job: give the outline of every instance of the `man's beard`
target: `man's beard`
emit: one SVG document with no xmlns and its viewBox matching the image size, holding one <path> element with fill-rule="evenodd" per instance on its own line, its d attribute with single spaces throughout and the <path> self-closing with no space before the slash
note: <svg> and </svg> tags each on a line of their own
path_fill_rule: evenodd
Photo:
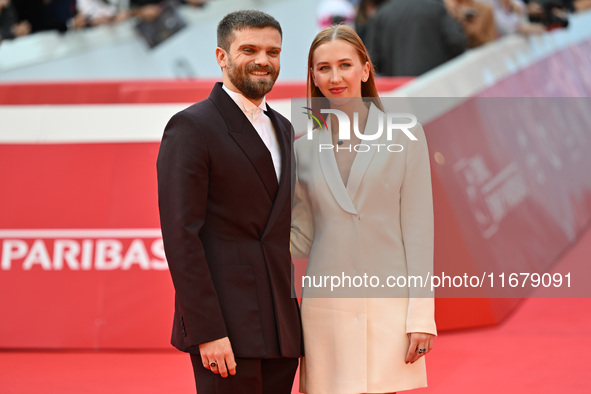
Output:
<svg viewBox="0 0 591 394">
<path fill-rule="evenodd" d="M 255 64 L 248 64 L 243 68 L 237 67 L 229 57 L 227 71 L 230 82 L 247 98 L 253 100 L 257 100 L 261 99 L 269 92 L 270 92 L 279 74 L 279 69 L 276 69 L 269 65 L 262 67 Z M 250 71 L 262 71 L 269 72 L 269 78 L 258 78 L 256 79 L 250 75 Z"/>
</svg>

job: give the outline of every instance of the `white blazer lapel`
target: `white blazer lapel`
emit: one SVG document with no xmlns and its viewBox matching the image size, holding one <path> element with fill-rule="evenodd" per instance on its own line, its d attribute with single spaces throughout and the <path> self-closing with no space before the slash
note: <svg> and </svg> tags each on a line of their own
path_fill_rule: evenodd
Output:
<svg viewBox="0 0 591 394">
<path fill-rule="evenodd" d="M 332 145 L 331 132 L 328 130 L 321 129 L 318 133 L 319 160 L 322 171 L 327 184 L 337 202 L 342 209 L 353 214 L 357 214 L 356 209 L 343 183 L 339 172 L 334 153 L 332 149 L 319 149 L 325 144 Z"/>
<path fill-rule="evenodd" d="M 352 164 L 346 188 L 351 201 L 354 200 L 364 175 L 378 147 L 371 145 L 383 142 L 381 141 L 386 133 L 385 133 L 384 129 L 382 135 L 378 140 L 370 140 L 362 141 L 362 143 L 370 146 L 370 148 L 367 152 L 361 151 L 357 152 L 356 156 Z M 378 129 L 379 114 L 380 110 L 372 103 L 370 107 L 365 129 L 370 135 L 376 133 Z"/>
</svg>

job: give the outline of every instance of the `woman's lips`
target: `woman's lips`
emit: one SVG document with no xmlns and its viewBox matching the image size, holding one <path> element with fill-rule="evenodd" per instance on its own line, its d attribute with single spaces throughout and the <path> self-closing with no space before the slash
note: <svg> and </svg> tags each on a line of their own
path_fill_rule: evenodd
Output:
<svg viewBox="0 0 591 394">
<path fill-rule="evenodd" d="M 342 87 L 337 87 L 339 88 L 330 88 L 329 91 L 333 94 L 340 94 L 344 92 L 346 88 Z"/>
</svg>

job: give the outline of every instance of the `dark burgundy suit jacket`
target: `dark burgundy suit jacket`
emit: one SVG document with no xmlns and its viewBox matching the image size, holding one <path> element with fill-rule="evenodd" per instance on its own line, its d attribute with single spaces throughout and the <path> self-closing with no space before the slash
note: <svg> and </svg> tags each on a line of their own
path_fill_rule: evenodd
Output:
<svg viewBox="0 0 591 394">
<path fill-rule="evenodd" d="M 208 98 L 174 115 L 166 126 L 157 161 L 160 217 L 165 250 L 175 290 L 175 312 L 172 336 L 172 345 L 183 351 L 198 353 L 198 344 L 229 336 L 235 356 L 253 358 L 298 357 L 301 353 L 301 327 L 297 300 L 292 297 L 292 268 L 289 247 L 291 211 L 291 168 L 292 134 L 290 122 L 274 110 L 268 109 L 281 148 L 282 164 L 281 177 L 278 183 L 270 153 L 243 112 L 217 82 Z"/>
</svg>

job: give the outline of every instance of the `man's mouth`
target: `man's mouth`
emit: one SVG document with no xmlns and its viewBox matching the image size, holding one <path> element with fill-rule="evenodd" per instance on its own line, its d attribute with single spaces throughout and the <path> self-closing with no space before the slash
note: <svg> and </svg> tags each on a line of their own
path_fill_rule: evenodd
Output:
<svg viewBox="0 0 591 394">
<path fill-rule="evenodd" d="M 271 74 L 267 71 L 263 71 L 253 70 L 254 71 L 250 71 L 251 76 L 252 75 L 259 76 L 267 76 Z"/>
</svg>

